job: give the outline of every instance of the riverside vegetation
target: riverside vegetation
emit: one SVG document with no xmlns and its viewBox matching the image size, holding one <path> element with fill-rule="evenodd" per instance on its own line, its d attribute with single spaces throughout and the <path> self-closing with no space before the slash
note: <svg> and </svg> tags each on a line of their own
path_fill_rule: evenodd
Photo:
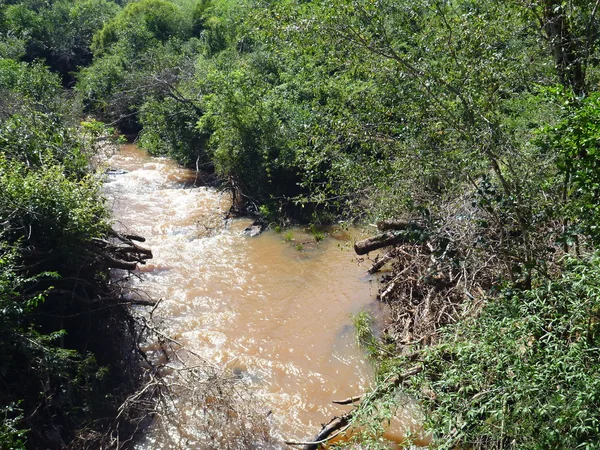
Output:
<svg viewBox="0 0 600 450">
<path fill-rule="evenodd" d="M 136 333 L 124 299 L 108 277 L 108 268 L 130 268 L 150 254 L 125 237 L 112 233 L 107 209 L 101 194 L 101 178 L 91 171 L 92 157 L 101 146 L 110 145 L 111 132 L 98 122 L 79 122 L 80 109 L 76 100 L 62 88 L 73 70 L 89 56 L 88 41 L 108 11 L 117 7 L 106 2 L 57 2 L 53 4 L 31 2 L 11 5 L 3 4 L 0 10 L 0 263 L 0 444 L 3 449 L 40 448 L 95 448 L 130 436 L 138 416 L 126 410 L 118 420 L 117 411 L 125 399 L 141 382 L 138 358 L 133 351 Z M 68 24 L 65 20 L 77 20 L 72 41 L 62 34 Z M 55 72 L 46 67 L 41 58 L 56 65 Z"/>
<path fill-rule="evenodd" d="M 436 448 L 597 448 L 600 437 L 600 268 L 596 245 L 600 242 L 600 117 L 599 72 L 600 1 L 564 0 L 335 0 L 327 1 L 259 0 L 7 1 L 0 5 L 0 183 L 2 342 L 2 423 L 0 434 L 4 448 L 68 445 L 94 422 L 110 416 L 120 399 L 97 399 L 103 382 L 117 383 L 107 368 L 120 358 L 107 351 L 106 327 L 94 319 L 92 329 L 67 318 L 89 311 L 96 298 L 108 301 L 107 263 L 99 264 L 95 245 L 109 235 L 110 229 L 97 178 L 90 175 L 89 160 L 96 139 L 105 133 L 96 121 L 81 125 L 74 119 L 86 113 L 139 136 L 139 145 L 199 170 L 214 171 L 233 194 L 236 209 L 261 215 L 267 222 L 324 224 L 339 221 L 366 223 L 395 219 L 404 238 L 385 257 L 393 267 L 378 297 L 390 306 L 391 320 L 382 336 L 372 336 L 367 315 L 356 317 L 358 335 L 377 367 L 377 385 L 345 419 L 364 430 L 352 437 L 367 448 L 385 448 L 380 429 L 408 397 L 419 401 L 425 429 Z M 110 307 L 103 317 L 126 332 L 127 314 Z"/>
</svg>

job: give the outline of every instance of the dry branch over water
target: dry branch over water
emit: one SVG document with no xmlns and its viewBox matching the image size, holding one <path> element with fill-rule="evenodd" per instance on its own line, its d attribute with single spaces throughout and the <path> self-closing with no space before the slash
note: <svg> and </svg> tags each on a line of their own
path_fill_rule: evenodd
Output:
<svg viewBox="0 0 600 450">
<path fill-rule="evenodd" d="M 124 402 L 120 410 L 125 415 L 129 411 L 144 412 L 140 425 L 144 425 L 146 437 L 141 439 L 141 444 L 157 448 L 191 448 L 206 450 L 217 448 L 229 449 L 276 449 L 281 447 L 280 442 L 271 435 L 270 411 L 261 408 L 261 402 L 255 397 L 248 381 L 228 368 L 215 365 L 166 334 L 161 330 L 153 315 L 160 303 L 149 311 L 136 314 L 135 319 L 139 333 L 137 350 L 147 364 L 144 370 L 144 382 L 141 388 Z"/>
</svg>

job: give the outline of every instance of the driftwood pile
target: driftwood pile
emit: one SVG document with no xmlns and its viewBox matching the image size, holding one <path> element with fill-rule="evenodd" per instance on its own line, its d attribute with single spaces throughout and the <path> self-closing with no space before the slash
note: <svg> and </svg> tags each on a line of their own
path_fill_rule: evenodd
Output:
<svg viewBox="0 0 600 450">
<path fill-rule="evenodd" d="M 368 273 L 374 274 L 389 262 L 392 266 L 392 271 L 382 277 L 383 284 L 378 294 L 378 299 L 389 306 L 390 316 L 385 332 L 394 340 L 400 352 L 409 345 L 417 343 L 430 344 L 435 340 L 440 327 L 453 322 L 464 312 L 465 299 L 473 299 L 472 290 L 478 294 L 481 291 L 467 269 L 465 252 L 457 246 L 451 236 L 441 233 L 431 234 L 418 224 L 412 222 L 394 221 L 384 221 L 377 224 L 381 234 L 355 243 L 355 252 L 360 255 L 387 247 L 391 247 L 386 253 L 376 258 Z"/>
</svg>

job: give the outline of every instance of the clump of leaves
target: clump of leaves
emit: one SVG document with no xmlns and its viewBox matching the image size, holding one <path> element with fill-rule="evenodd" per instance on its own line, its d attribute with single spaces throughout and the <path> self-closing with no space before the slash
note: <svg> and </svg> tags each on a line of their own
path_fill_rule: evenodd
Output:
<svg viewBox="0 0 600 450">
<path fill-rule="evenodd" d="M 22 410 L 14 403 L 0 409 L 0 442 L 3 448 L 14 450 L 25 450 L 25 437 L 27 430 L 22 428 L 23 414 Z"/>
</svg>

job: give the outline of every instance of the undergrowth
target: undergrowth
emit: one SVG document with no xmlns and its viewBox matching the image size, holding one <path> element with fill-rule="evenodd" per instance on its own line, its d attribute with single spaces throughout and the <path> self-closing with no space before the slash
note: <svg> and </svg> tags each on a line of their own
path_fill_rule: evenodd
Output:
<svg viewBox="0 0 600 450">
<path fill-rule="evenodd" d="M 372 351 L 378 366 L 378 386 L 370 401 L 363 401 L 354 419 L 364 427 L 363 441 L 373 441 L 373 437 L 381 434 L 383 424 L 396 414 L 396 409 L 418 402 L 425 432 L 433 435 L 433 448 L 447 449 L 462 448 L 487 449 L 537 449 L 560 448 L 585 449 L 597 448 L 600 434 L 600 332 L 600 254 L 595 253 L 585 258 L 566 257 L 562 263 L 563 272 L 554 279 L 538 278 L 531 289 L 504 289 L 501 294 L 489 299 L 479 314 L 442 328 L 435 344 L 413 346 L 400 357 L 389 358 L 384 352 Z M 417 373 L 390 387 L 388 381 L 417 366 Z M 373 348 L 372 337 L 363 331 L 359 339 Z"/>
</svg>

